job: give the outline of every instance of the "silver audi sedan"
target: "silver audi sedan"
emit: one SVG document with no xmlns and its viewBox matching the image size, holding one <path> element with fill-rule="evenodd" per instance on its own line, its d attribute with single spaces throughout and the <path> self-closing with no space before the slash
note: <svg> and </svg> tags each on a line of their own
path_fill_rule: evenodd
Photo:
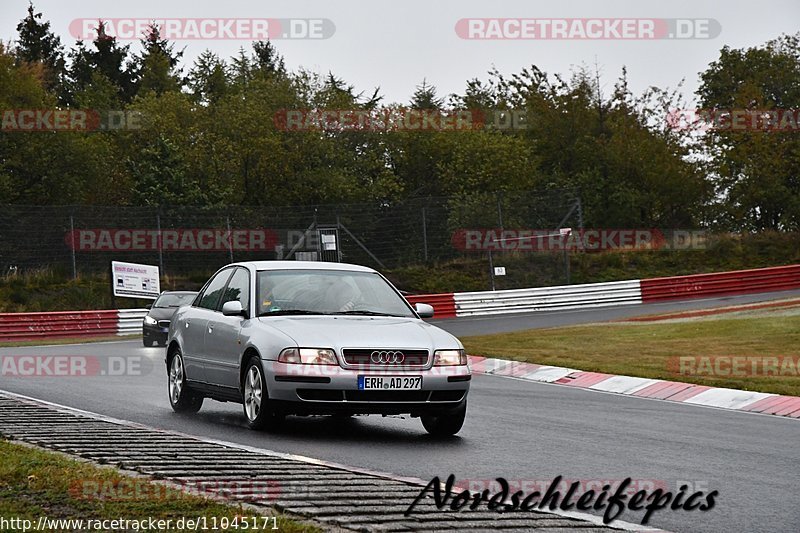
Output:
<svg viewBox="0 0 800 533">
<path fill-rule="evenodd" d="M 433 435 L 455 435 L 463 425 L 471 376 L 463 345 L 453 336 L 421 319 L 433 316 L 433 308 L 423 303 L 412 307 L 386 278 L 368 267 L 337 263 L 286 261 L 232 263 L 213 274 L 190 306 L 179 308 L 171 321 L 166 355 L 169 401 L 176 412 L 198 412 L 205 398 L 242 403 L 248 423 L 254 430 L 277 425 L 286 415 L 408 414 L 420 418 L 425 429 Z"/>
</svg>

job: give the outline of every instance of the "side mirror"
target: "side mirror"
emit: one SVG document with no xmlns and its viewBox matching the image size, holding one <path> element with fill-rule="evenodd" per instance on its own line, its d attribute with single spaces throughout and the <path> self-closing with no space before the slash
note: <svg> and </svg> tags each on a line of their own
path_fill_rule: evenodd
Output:
<svg viewBox="0 0 800 533">
<path fill-rule="evenodd" d="M 232 300 L 224 303 L 222 307 L 222 312 L 224 316 L 243 316 L 244 312 L 243 308 L 241 304 L 238 300 Z"/>
<path fill-rule="evenodd" d="M 434 316 L 434 309 L 431 305 L 423 303 L 415 303 L 415 309 L 418 315 L 422 318 L 430 318 Z"/>
<path fill-rule="evenodd" d="M 152 304 L 147 304 L 146 303 L 145 308 L 149 310 L 150 309 L 152 309 Z"/>
</svg>

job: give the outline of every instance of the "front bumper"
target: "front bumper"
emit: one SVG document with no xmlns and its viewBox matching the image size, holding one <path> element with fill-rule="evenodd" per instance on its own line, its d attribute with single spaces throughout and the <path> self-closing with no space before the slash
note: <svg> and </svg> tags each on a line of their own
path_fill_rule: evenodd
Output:
<svg viewBox="0 0 800 533">
<path fill-rule="evenodd" d="M 287 414 L 323 414 L 340 413 L 363 414 L 409 414 L 416 416 L 446 412 L 459 408 L 466 399 L 469 389 L 471 377 L 468 366 L 438 367 L 427 369 L 400 369 L 370 368 L 348 369 L 336 366 L 289 364 L 272 361 L 263 361 L 269 396 L 277 408 Z M 422 376 L 421 390 L 358 390 L 358 375 L 379 376 Z"/>
<path fill-rule="evenodd" d="M 153 325 L 143 324 L 142 330 L 143 334 L 143 339 L 146 341 L 156 342 L 162 345 L 166 343 L 168 336 L 168 327 L 166 328 L 161 327 L 158 325 Z"/>
</svg>

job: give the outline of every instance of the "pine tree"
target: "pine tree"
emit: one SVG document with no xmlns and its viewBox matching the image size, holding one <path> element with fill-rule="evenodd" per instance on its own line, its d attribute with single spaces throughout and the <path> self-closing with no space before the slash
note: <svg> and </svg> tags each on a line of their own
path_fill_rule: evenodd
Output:
<svg viewBox="0 0 800 533">
<path fill-rule="evenodd" d="M 146 37 L 141 42 L 143 49 L 142 53 L 135 58 L 136 93 L 141 95 L 145 92 L 152 91 L 159 95 L 167 91 L 179 91 L 184 83 L 181 77 L 182 69 L 178 68 L 179 62 L 183 55 L 183 51 L 174 52 L 174 45 L 166 39 L 161 38 L 160 30 L 156 24 L 150 24 Z"/>
<path fill-rule="evenodd" d="M 65 73 L 65 63 L 62 44 L 60 38 L 50 32 L 50 21 L 42 21 L 42 12 L 36 13 L 32 2 L 28 8 L 28 15 L 16 26 L 19 36 L 15 50 L 15 55 L 18 63 L 41 64 L 43 68 L 43 79 L 46 89 L 55 92 L 59 92 L 63 82 Z"/>
<path fill-rule="evenodd" d="M 437 96 L 437 90 L 435 86 L 427 84 L 426 80 L 423 80 L 422 84 L 417 87 L 412 97 L 411 103 L 411 107 L 415 109 L 442 109 L 444 103 L 444 99 Z"/>
<path fill-rule="evenodd" d="M 78 41 L 70 54 L 71 63 L 68 75 L 70 96 L 68 100 L 72 103 L 80 100 L 79 94 L 85 91 L 94 89 L 99 79 L 104 81 L 114 89 L 116 99 L 122 103 L 129 103 L 132 99 L 135 90 L 133 73 L 135 66 L 128 60 L 129 46 L 120 46 L 117 42 L 116 38 L 107 34 L 105 23 L 98 20 L 97 35 L 93 42 L 94 50 L 86 47 L 82 41 Z"/>
<path fill-rule="evenodd" d="M 197 101 L 206 104 L 211 104 L 215 103 L 227 93 L 229 88 L 228 74 L 227 73 L 228 67 L 218 56 L 209 50 L 205 50 L 196 60 L 187 77 L 187 83 L 189 88 Z"/>
<path fill-rule="evenodd" d="M 262 73 L 266 75 L 276 75 L 281 77 L 286 75 L 286 71 L 283 57 L 278 52 L 274 45 L 269 41 L 258 41 L 253 43 L 254 54 L 254 63 L 257 69 Z"/>
</svg>

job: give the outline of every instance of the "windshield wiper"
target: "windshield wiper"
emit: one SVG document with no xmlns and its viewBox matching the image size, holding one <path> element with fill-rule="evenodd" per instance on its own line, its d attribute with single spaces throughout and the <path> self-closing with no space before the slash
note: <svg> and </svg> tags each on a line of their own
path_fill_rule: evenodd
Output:
<svg viewBox="0 0 800 533">
<path fill-rule="evenodd" d="M 270 311 L 263 312 L 258 315 L 259 317 L 274 316 L 299 315 L 322 315 L 326 314 L 316 311 L 305 310 L 297 309 L 288 309 L 284 310 Z"/>
<path fill-rule="evenodd" d="M 380 312 L 365 310 L 352 310 L 350 311 L 346 311 L 334 313 L 334 314 L 339 315 L 351 315 L 372 316 L 395 317 L 403 317 L 400 315 L 392 314 Z"/>
</svg>

